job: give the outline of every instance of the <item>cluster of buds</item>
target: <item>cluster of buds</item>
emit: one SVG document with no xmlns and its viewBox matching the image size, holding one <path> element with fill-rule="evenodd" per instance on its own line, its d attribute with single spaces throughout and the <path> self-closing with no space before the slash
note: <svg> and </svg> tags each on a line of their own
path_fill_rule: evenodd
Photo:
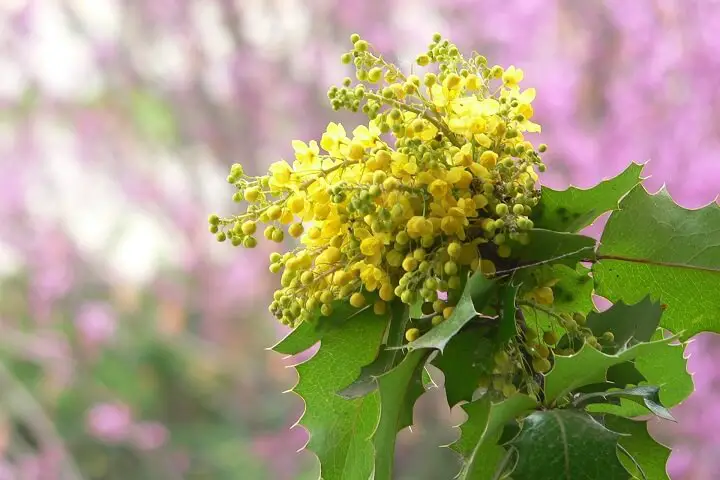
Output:
<svg viewBox="0 0 720 480">
<path fill-rule="evenodd" d="M 455 46 L 436 34 L 427 52 L 417 56 L 417 64 L 425 73 L 407 75 L 376 52 L 368 42 L 353 34 L 353 49 L 342 56 L 342 63 L 354 65 L 356 81 L 347 77 L 340 86 L 333 86 L 327 93 L 333 108 L 364 112 L 370 120 L 348 134 L 342 125 L 330 123 L 319 141 L 292 141 L 296 159 L 291 164 L 283 160 L 271 165 L 267 176 L 249 177 L 240 165 L 233 165 L 227 181 L 236 187 L 235 200 L 248 203 L 245 212 L 226 218 L 210 216 L 210 230 L 222 241 L 249 248 L 256 247 L 258 230 L 263 229 L 265 239 L 282 243 L 288 235 L 298 240 L 294 250 L 271 254 L 270 271 L 281 274 L 281 288 L 276 292 L 269 310 L 285 324 L 293 326 L 316 315 L 331 315 L 336 301 L 348 302 L 358 309 L 371 303 L 378 315 L 396 298 L 407 304 L 423 303 L 435 326 L 450 316 L 467 273 L 478 271 L 494 276 L 498 262 L 511 261 L 515 248 L 528 243 L 532 209 L 538 204 L 537 172 L 546 169 L 539 156 L 547 147 L 530 143 L 524 136 L 541 128 L 532 122 L 534 89 L 521 90 L 522 70 L 488 65 L 484 56 L 463 57 Z"/>
</svg>

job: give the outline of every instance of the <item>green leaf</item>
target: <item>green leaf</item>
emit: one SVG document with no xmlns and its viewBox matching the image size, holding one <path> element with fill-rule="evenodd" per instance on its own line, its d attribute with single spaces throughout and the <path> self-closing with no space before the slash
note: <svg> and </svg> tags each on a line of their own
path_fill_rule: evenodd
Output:
<svg viewBox="0 0 720 480">
<path fill-rule="evenodd" d="M 332 303 L 333 311 L 332 315 L 326 317 L 319 315 L 319 309 L 310 320 L 303 322 L 294 329 L 274 346 L 271 349 L 276 352 L 287 355 L 296 355 L 308 349 L 322 339 L 326 332 L 333 328 L 341 325 L 348 320 L 359 313 L 357 309 L 353 307 L 347 302 L 336 301 Z"/>
<path fill-rule="evenodd" d="M 534 210 L 533 221 L 536 227 L 549 230 L 571 232 L 577 232 L 590 225 L 605 212 L 616 209 L 621 198 L 640 182 L 640 175 L 644 166 L 632 163 L 624 172 L 589 189 L 580 189 L 576 187 L 571 187 L 563 191 L 554 190 L 546 187 L 542 187 L 541 202 Z"/>
<path fill-rule="evenodd" d="M 465 423 L 460 426 L 461 434 L 459 439 L 449 446 L 463 457 L 464 464 L 458 480 L 489 480 L 495 477 L 500 463 L 505 454 L 504 448 L 498 444 L 505 425 L 529 410 L 537 407 L 536 400 L 526 395 L 519 393 L 499 403 L 492 403 L 487 396 L 468 404 L 461 406 L 468 416 Z"/>
<path fill-rule="evenodd" d="M 437 388 L 437 384 L 434 381 L 426 365 L 423 369 L 422 374 L 422 383 L 425 390 L 428 390 L 432 388 Z"/>
<path fill-rule="evenodd" d="M 610 355 L 603 353 L 585 343 L 577 353 L 569 356 L 555 356 L 555 363 L 552 370 L 546 375 L 545 384 L 545 401 L 550 405 L 558 399 L 578 388 L 588 385 L 605 382 L 607 378 L 607 372 L 610 367 L 646 355 L 651 356 L 659 352 L 666 346 L 670 339 L 664 339 L 653 342 L 640 343 L 616 355 Z"/>
<path fill-rule="evenodd" d="M 517 335 L 517 329 L 516 314 L 517 308 L 515 302 L 519 286 L 513 286 L 509 284 L 502 287 L 501 292 L 502 311 L 496 337 L 496 343 L 498 347 L 504 344 Z"/>
<path fill-rule="evenodd" d="M 660 325 L 676 333 L 682 332 L 682 339 L 686 339 L 702 331 L 720 332 L 720 291 L 717 287 L 720 282 L 720 208 L 716 203 L 693 211 L 677 206 L 664 189 L 652 196 L 642 186 L 638 186 L 621 201 L 619 210 L 612 213 L 604 231 L 593 272 L 597 293 L 615 302 L 637 303 L 648 295 L 668 305 Z"/>
<path fill-rule="evenodd" d="M 375 448 L 375 463 L 374 480 L 390 480 L 392 476 L 396 437 L 398 432 L 408 426 L 412 425 L 413 409 L 415 403 L 425 390 L 422 383 L 422 374 L 425 361 L 430 352 L 429 350 L 415 350 L 410 352 L 396 368 L 377 378 L 381 405 L 379 422 L 373 436 Z"/>
<path fill-rule="evenodd" d="M 659 399 L 662 405 L 671 408 L 685 400 L 693 391 L 693 381 L 686 368 L 687 364 L 684 354 L 684 345 L 667 343 L 663 347 L 653 352 L 652 356 L 639 356 L 633 363 L 639 374 L 643 376 L 642 385 L 656 385 L 660 387 Z M 588 410 L 599 412 L 606 412 L 628 417 L 635 417 L 647 414 L 645 409 L 633 402 L 621 401 L 620 405 L 591 405 Z M 652 338 L 658 340 L 663 338 L 662 331 L 658 330 Z"/>
<path fill-rule="evenodd" d="M 447 320 L 436 326 L 416 340 L 406 345 L 410 350 L 426 348 L 438 349 L 442 352 L 450 340 L 472 319 L 478 316 L 480 311 L 487 305 L 494 295 L 497 285 L 495 281 L 487 279 L 482 273 L 478 271 L 468 279 L 461 297 L 452 314 Z"/>
<path fill-rule="evenodd" d="M 537 262 L 559 263 L 574 267 L 580 260 L 593 260 L 597 241 L 593 238 L 573 233 L 561 232 L 535 228 L 530 231 L 530 241 L 528 245 L 514 248 L 517 258 L 521 263 L 530 264 Z"/>
<path fill-rule="evenodd" d="M 574 400 L 573 405 L 578 406 L 585 405 L 589 403 L 606 402 L 611 402 L 620 403 L 620 398 L 627 399 L 645 407 L 659 417 L 667 420 L 676 421 L 667 408 L 663 406 L 659 397 L 659 386 L 644 385 L 625 389 L 596 392 L 582 395 Z"/>
<path fill-rule="evenodd" d="M 639 472 L 633 463 L 626 465 L 630 472 L 634 471 L 634 478 L 646 478 L 650 480 L 670 480 L 666 470 L 666 466 L 671 450 L 656 441 L 649 435 L 646 421 L 634 421 L 629 419 L 611 415 L 606 415 L 603 422 L 607 428 L 617 433 L 626 435 L 619 438 L 619 443 L 642 469 L 644 476 Z"/>
<path fill-rule="evenodd" d="M 469 325 L 452 338 L 447 345 L 444 351 L 435 358 L 432 363 L 437 367 L 442 370 L 445 378 L 445 391 L 448 404 L 451 408 L 462 401 L 471 401 L 474 392 L 478 387 L 481 376 L 492 374 L 494 363 L 493 356 L 496 349 L 491 340 L 482 336 L 485 328 Z"/>
<path fill-rule="evenodd" d="M 299 423 L 307 429 L 310 437 L 307 448 L 313 451 L 320 461 L 323 480 L 367 480 L 373 469 L 373 445 L 370 439 L 380 417 L 380 398 L 377 392 L 352 400 L 347 400 L 335 394 L 356 379 L 361 368 L 376 359 L 387 325 L 387 317 L 374 315 L 372 308 L 365 308 L 344 323 L 341 328 L 328 329 L 322 339 L 318 352 L 307 361 L 296 366 L 299 379 L 293 391 L 305 400 L 306 409 Z"/>
<path fill-rule="evenodd" d="M 591 312 L 587 317 L 587 326 L 599 338 L 604 332 L 612 332 L 614 336 L 614 343 L 618 349 L 623 349 L 632 339 L 643 342 L 650 341 L 660 322 L 663 311 L 660 303 L 652 301 L 648 296 L 638 303 L 629 305 L 621 301 L 612 305 L 609 309 L 602 312 Z"/>
<path fill-rule="evenodd" d="M 389 319 L 389 327 L 386 341 L 375 360 L 370 364 L 363 367 L 359 377 L 350 385 L 338 393 L 343 398 L 356 398 L 367 394 L 377 388 L 376 378 L 381 375 L 391 370 L 401 362 L 405 354 L 401 349 L 388 348 L 402 346 L 406 325 L 409 320 L 407 305 L 397 300 L 390 304 Z"/>
<path fill-rule="evenodd" d="M 524 419 L 521 431 L 509 444 L 517 450 L 517 463 L 511 477 L 515 480 L 628 480 L 628 473 L 620 462 L 616 451 L 620 435 L 607 429 L 585 412 L 569 409 L 534 412 Z"/>
</svg>

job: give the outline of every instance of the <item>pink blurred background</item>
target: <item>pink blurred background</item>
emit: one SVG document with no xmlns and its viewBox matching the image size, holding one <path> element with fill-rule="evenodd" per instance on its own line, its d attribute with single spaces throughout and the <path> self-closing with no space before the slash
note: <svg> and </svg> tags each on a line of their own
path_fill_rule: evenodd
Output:
<svg viewBox="0 0 720 480">
<path fill-rule="evenodd" d="M 266 256 L 218 244 L 206 230 L 209 212 L 232 213 L 231 190 L 223 181 L 232 162 L 242 162 L 252 174 L 291 151 L 290 140 L 317 138 L 330 119 L 355 124 L 360 118 L 330 112 L 325 91 L 347 73 L 339 58 L 352 32 L 359 32 L 392 59 L 407 67 L 436 30 L 453 39 L 464 51 L 477 50 L 494 62 L 524 68 L 527 84 L 537 87 L 536 114 L 543 127 L 542 140 L 549 144 L 545 184 L 587 186 L 621 171 L 630 161 L 648 161 L 651 188 L 666 184 L 679 203 L 693 208 L 715 200 L 720 183 L 720 0 L 367 0 L 363 2 L 279 0 L 5 0 L 0 3 L 0 412 L 0 479 L 312 479 L 318 474 L 310 454 L 296 452 L 306 441 L 302 429 L 288 430 L 302 411 L 302 402 L 285 391 L 296 382 L 290 360 L 264 350 L 285 332 L 265 312 L 275 281 L 267 271 Z M 680 423 L 661 427 L 661 437 L 676 447 L 669 469 L 674 480 L 720 479 L 720 367 L 720 339 L 706 335 L 689 347 L 697 392 L 674 412 Z M 438 390 L 428 393 L 417 406 L 418 427 L 401 435 L 398 479 L 451 479 L 459 465 L 450 451 L 437 448 L 456 436 L 447 419 L 461 420 L 442 406 Z"/>
</svg>

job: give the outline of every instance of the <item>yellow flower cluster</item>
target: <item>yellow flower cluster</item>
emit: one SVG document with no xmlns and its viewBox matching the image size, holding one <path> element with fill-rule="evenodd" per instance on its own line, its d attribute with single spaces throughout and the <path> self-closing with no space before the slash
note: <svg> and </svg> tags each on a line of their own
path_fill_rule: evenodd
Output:
<svg viewBox="0 0 720 480">
<path fill-rule="evenodd" d="M 488 275 L 494 274 L 498 265 L 512 258 L 514 245 L 527 244 L 532 222 L 528 217 L 539 199 L 536 171 L 545 170 L 539 155 L 546 146 L 533 147 L 524 134 L 541 130 L 532 120 L 534 89 L 521 90 L 522 71 L 514 67 L 488 66 L 484 56 L 463 57 L 454 45 L 436 35 L 429 50 L 417 58 L 419 67 L 434 67 L 421 76 L 404 73 L 378 55 L 366 41 L 353 34 L 353 50 L 342 56 L 342 62 L 355 65 L 357 83 L 347 77 L 341 86 L 331 88 L 328 93 L 333 109 L 362 110 L 370 120 L 348 133 L 341 124 L 329 123 L 319 142 L 293 141 L 294 162 L 278 161 L 270 166 L 268 175 L 250 178 L 237 163 L 232 167 L 228 181 L 238 188 L 235 199 L 249 203 L 245 213 L 227 218 L 210 217 L 210 230 L 222 241 L 228 239 L 235 245 L 255 247 L 258 223 L 265 224 L 264 237 L 281 243 L 286 233 L 300 240 L 298 247 L 284 254 L 273 253 L 269 270 L 282 273 L 281 284 L 269 309 L 284 323 L 292 326 L 316 313 L 331 315 L 335 301 L 347 301 L 357 309 L 372 301 L 376 313 L 385 312 L 387 302 L 399 297 L 406 305 L 422 302 L 434 325 L 449 317 L 468 272 L 480 270 Z"/>
</svg>

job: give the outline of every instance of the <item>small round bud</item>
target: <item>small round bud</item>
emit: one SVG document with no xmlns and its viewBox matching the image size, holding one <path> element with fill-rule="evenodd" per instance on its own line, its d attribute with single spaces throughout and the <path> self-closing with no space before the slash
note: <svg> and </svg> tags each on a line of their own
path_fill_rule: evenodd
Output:
<svg viewBox="0 0 720 480">
<path fill-rule="evenodd" d="M 546 331 L 543 335 L 543 340 L 546 344 L 550 345 L 554 345 L 558 342 L 559 338 L 559 336 L 556 332 L 552 331 Z"/>
<path fill-rule="evenodd" d="M 256 229 L 256 225 L 255 221 L 249 220 L 245 222 L 244 222 L 241 227 L 242 232 L 246 235 L 251 235 L 255 233 Z"/>
<path fill-rule="evenodd" d="M 364 306 L 366 302 L 365 298 L 362 293 L 358 292 L 355 292 L 350 298 L 350 303 L 353 307 L 358 308 L 360 308 Z"/>
<path fill-rule="evenodd" d="M 352 33 L 350 37 L 350 42 L 353 44 L 357 43 L 361 38 L 359 34 L 355 33 Z"/>
<path fill-rule="evenodd" d="M 534 355 L 544 358 L 548 357 L 550 352 L 549 348 L 546 345 L 542 344 L 535 344 L 532 348 Z"/>
<path fill-rule="evenodd" d="M 496 214 L 500 216 L 504 216 L 508 214 L 509 213 L 509 209 L 507 205 L 503 203 L 499 203 L 495 208 Z"/>
<path fill-rule="evenodd" d="M 434 326 L 436 326 L 445 321 L 445 318 L 441 315 L 434 315 L 431 320 L 431 324 Z"/>
<path fill-rule="evenodd" d="M 582 326 L 586 324 L 586 316 L 581 313 L 578 312 L 574 313 L 573 318 L 574 320 L 577 324 Z"/>
<path fill-rule="evenodd" d="M 442 312 L 443 317 L 446 319 L 447 319 L 451 316 L 454 311 L 455 307 L 449 306 L 450 307 L 445 307 Z"/>
<path fill-rule="evenodd" d="M 349 53 L 344 53 L 341 57 L 341 63 L 346 64 L 350 64 L 352 61 L 352 55 Z"/>
<path fill-rule="evenodd" d="M 547 146 L 546 144 L 540 144 L 538 147 L 538 152 L 542 153 L 546 152 L 548 147 Z"/>
<path fill-rule="evenodd" d="M 426 66 L 430 63 L 430 59 L 428 55 L 424 54 L 422 54 L 417 57 L 416 61 L 419 66 Z"/>
<path fill-rule="evenodd" d="M 243 242 L 243 246 L 246 248 L 255 248 L 257 245 L 257 241 L 255 237 L 249 236 L 244 238 Z"/>
<path fill-rule="evenodd" d="M 211 225 L 218 225 L 220 221 L 219 215 L 213 214 L 211 215 L 210 215 L 208 220 Z"/>
<path fill-rule="evenodd" d="M 226 239 L 227 238 L 225 233 L 223 232 L 219 232 L 218 234 L 217 232 L 216 238 L 218 242 L 224 242 Z"/>
<path fill-rule="evenodd" d="M 294 238 L 297 238 L 301 236 L 304 230 L 304 226 L 300 223 L 295 223 L 291 225 L 290 225 L 288 229 L 288 233 Z"/>
<path fill-rule="evenodd" d="M 447 250 L 448 254 L 451 258 L 456 259 L 460 257 L 462 251 L 462 247 L 460 243 L 456 242 L 453 242 L 448 245 Z"/>
<path fill-rule="evenodd" d="M 416 340 L 420 337 L 420 330 L 417 328 L 409 328 L 405 333 L 405 337 L 408 342 L 412 342 Z"/>
<path fill-rule="evenodd" d="M 615 338 L 613 333 L 609 331 L 605 332 L 604 332 L 601 338 L 606 342 L 610 342 L 609 343 L 613 342 Z"/>
<path fill-rule="evenodd" d="M 374 83 L 380 80 L 382 76 L 382 69 L 378 67 L 374 67 L 368 71 L 368 77 L 367 77 L 369 82 Z"/>
<path fill-rule="evenodd" d="M 369 46 L 368 42 L 364 40 L 359 40 L 355 42 L 354 43 L 354 47 L 356 51 L 360 52 L 364 52 L 368 50 Z"/>
<path fill-rule="evenodd" d="M 551 363 L 547 358 L 537 357 L 533 359 L 532 364 L 533 370 L 539 373 L 547 373 L 551 368 Z"/>
<path fill-rule="evenodd" d="M 324 316 L 329 316 L 332 314 L 333 310 L 331 305 L 329 304 L 323 304 L 320 309 L 321 314 Z"/>
<path fill-rule="evenodd" d="M 279 243 L 283 241 L 284 239 L 284 234 L 283 230 L 279 229 L 275 229 L 275 230 L 272 234 L 271 240 L 275 242 Z"/>
<path fill-rule="evenodd" d="M 458 267 L 456 263 L 451 260 L 444 263 L 443 269 L 446 274 L 452 276 L 452 275 L 456 275 L 458 271 Z"/>
<path fill-rule="evenodd" d="M 506 244 L 502 244 L 498 246 L 497 252 L 498 256 L 502 258 L 507 258 L 511 256 L 512 251 L 511 247 Z"/>
</svg>

